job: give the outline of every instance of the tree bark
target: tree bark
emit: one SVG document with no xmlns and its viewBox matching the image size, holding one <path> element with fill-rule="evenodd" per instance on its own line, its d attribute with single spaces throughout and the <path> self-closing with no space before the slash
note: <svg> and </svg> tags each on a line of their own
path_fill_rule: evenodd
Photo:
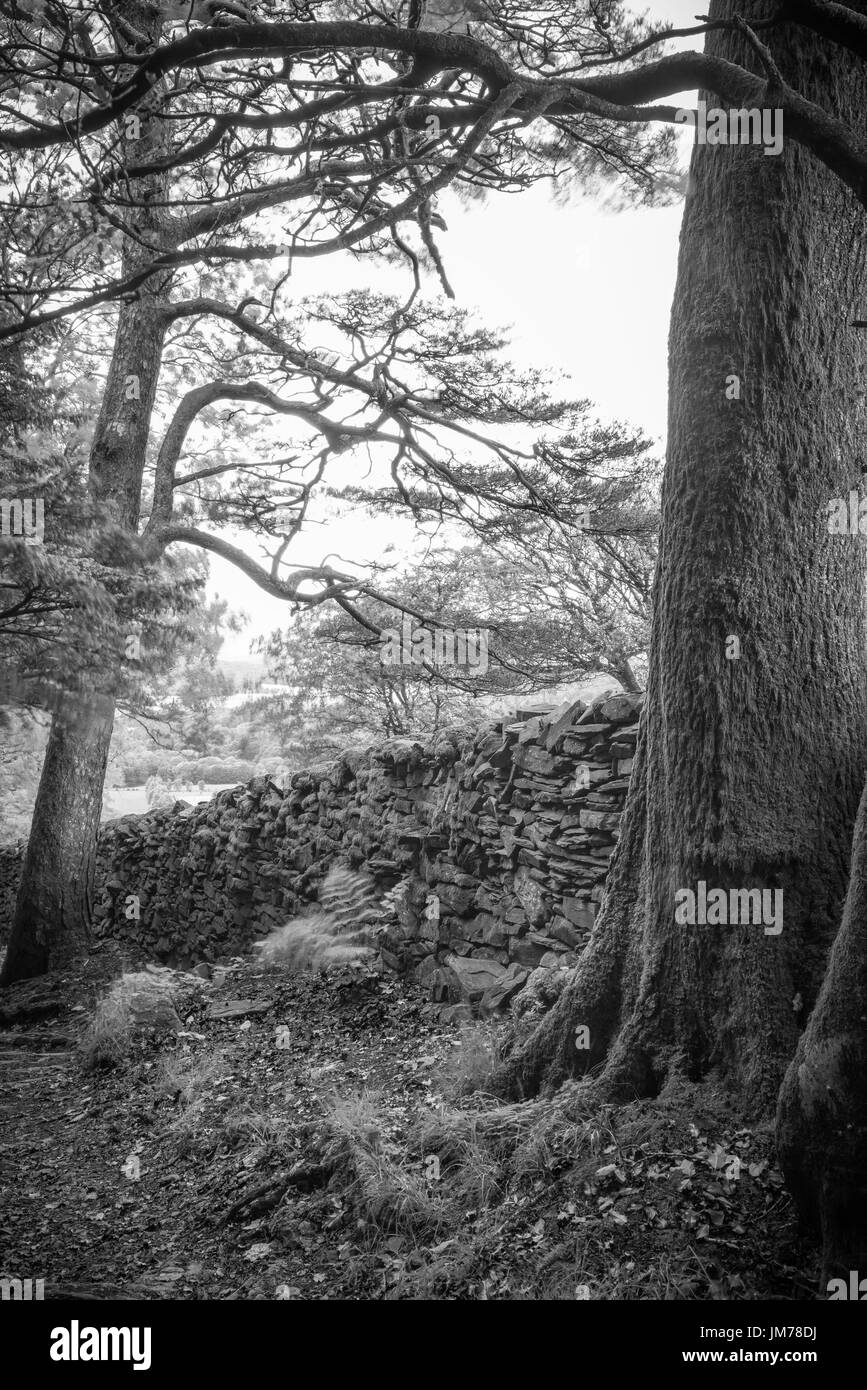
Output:
<svg viewBox="0 0 867 1390">
<path fill-rule="evenodd" d="M 670 337 L 669 441 L 663 488 L 660 560 L 655 587 L 648 683 L 631 786 L 606 896 L 590 942 L 559 1002 L 529 1039 L 515 1042 L 500 1077 L 501 1086 L 526 1095 L 605 1062 L 598 1085 L 613 1096 L 655 1095 L 671 1076 L 716 1081 L 745 1113 L 771 1113 L 781 1080 L 818 989 L 846 890 L 851 831 L 867 764 L 861 546 L 856 537 L 828 535 L 828 503 L 859 484 L 858 449 L 863 437 L 863 345 L 849 325 L 865 283 L 865 213 L 806 152 L 788 141 L 781 156 L 766 156 L 760 147 L 696 146 L 682 232 Z M 810 35 L 795 31 L 767 40 L 784 76 L 849 120 L 862 119 L 867 105 L 867 71 L 840 49 L 831 54 Z M 757 887 L 783 891 L 783 931 L 773 936 L 758 925 L 678 925 L 674 893 L 702 882 L 725 890 Z M 708 50 L 756 68 L 756 60 L 740 33 L 711 33 Z M 739 1 L 734 9 L 749 22 L 768 17 L 772 4 Z M 578 1023 L 590 1027 L 589 1052 L 573 1045 Z M 733 14 L 732 4 L 716 1 L 711 18 Z"/>
<path fill-rule="evenodd" d="M 629 660 L 624 658 L 612 662 L 611 669 L 613 674 L 621 684 L 626 692 L 637 694 L 641 692 L 641 685 L 637 678 Z"/>
<path fill-rule="evenodd" d="M 103 786 L 114 715 L 114 691 L 106 689 L 78 695 L 68 691 L 53 717 L 17 898 L 8 950 L 0 985 L 32 976 L 75 954 L 85 944 L 89 930 L 89 888 L 92 883 Z M 113 524 L 135 535 L 140 517 L 142 483 L 149 432 L 167 324 L 163 311 L 172 277 L 168 275 L 148 281 L 132 300 L 120 306 L 113 352 L 90 457 L 89 484 L 93 496 L 105 505 Z M 158 246 L 164 225 L 165 175 L 154 175 L 130 182 L 132 195 L 142 201 L 131 215 L 137 233 Z M 158 90 L 140 105 L 141 134 L 129 156 L 142 162 L 165 153 L 166 143 L 156 111 Z M 163 21 L 133 3 L 121 8 L 151 39 L 157 39 Z M 128 237 L 123 258 L 123 273 L 132 275 L 152 254 Z"/>
<path fill-rule="evenodd" d="M 829 1279 L 843 1278 L 848 1289 L 850 1271 L 859 1271 L 859 1279 L 867 1274 L 867 1018 L 867 790 L 865 786 L 855 828 L 849 887 L 842 924 L 835 940 L 820 995 L 785 1078 L 777 1107 L 777 1142 L 781 1165 L 805 1225 L 821 1232 L 823 1256 L 820 1292 L 826 1292 Z"/>
<path fill-rule="evenodd" d="M 106 697 L 87 700 L 67 696 L 61 703 L 52 723 L 12 925 L 10 940 L 0 980 L 0 986 L 45 973 L 51 967 L 63 966 L 80 948 L 89 933 L 95 847 L 101 808 L 103 783 L 113 722 L 113 701 Z"/>
</svg>

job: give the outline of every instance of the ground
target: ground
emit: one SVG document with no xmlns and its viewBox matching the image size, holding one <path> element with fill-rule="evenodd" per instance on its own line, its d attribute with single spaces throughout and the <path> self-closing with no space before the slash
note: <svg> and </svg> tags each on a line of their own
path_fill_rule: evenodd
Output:
<svg viewBox="0 0 867 1390">
<path fill-rule="evenodd" d="M 45 1298 L 320 1299 L 807 1299 L 816 1297 L 818 1252 L 798 1236 L 794 1213 L 775 1165 L 771 1129 L 726 1128 L 725 1113 L 696 1094 L 592 1112 L 569 1090 L 554 1101 L 503 1108 L 483 1090 L 500 1024 L 444 1026 L 413 987 L 354 966 L 298 975 L 237 958 L 211 979 L 175 974 L 171 982 L 180 1023 L 132 1028 L 118 1040 L 113 1061 L 95 1046 L 91 1021 L 96 1003 L 121 972 L 142 968 L 104 941 L 76 969 L 0 993 L 0 1089 L 5 1116 L 0 1143 L 0 1171 L 7 1186 L 0 1207 L 0 1276 L 45 1279 Z"/>
</svg>

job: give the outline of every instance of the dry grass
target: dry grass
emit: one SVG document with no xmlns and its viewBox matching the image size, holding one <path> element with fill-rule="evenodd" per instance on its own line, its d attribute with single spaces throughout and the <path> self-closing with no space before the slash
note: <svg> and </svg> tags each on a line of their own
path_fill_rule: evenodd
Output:
<svg viewBox="0 0 867 1390">
<path fill-rule="evenodd" d="M 177 983 L 171 970 L 154 970 L 125 973 L 114 981 L 105 997 L 99 1001 L 79 1045 L 85 1066 L 115 1065 L 127 1057 L 137 1032 L 144 1029 L 180 1029 L 180 1021 L 176 1007 Z"/>
<path fill-rule="evenodd" d="M 272 1151 L 287 1151 L 292 1145 L 298 1126 L 283 1116 L 246 1109 L 229 1114 L 224 1121 L 224 1131 L 229 1141 L 240 1146 L 250 1145 L 252 1154 L 258 1157 Z"/>
<path fill-rule="evenodd" d="M 410 1139 L 399 1144 L 389 1138 L 384 1099 L 376 1093 L 364 1092 L 353 1096 L 333 1096 L 326 1106 L 325 1123 L 328 1136 L 323 1156 L 333 1165 L 359 1219 L 364 1223 L 369 1245 L 374 1248 L 390 1234 L 404 1234 L 417 1241 L 429 1241 L 460 1227 L 465 1211 L 481 1208 L 494 1200 L 500 1191 L 501 1169 L 493 1155 L 464 1134 L 445 1154 L 426 1144 L 424 1126 L 419 1126 Z"/>
<path fill-rule="evenodd" d="M 283 967 L 294 971 L 323 969 L 328 966 L 360 963 L 373 955 L 362 933 L 341 935 L 337 924 L 327 913 L 317 911 L 295 919 L 273 932 L 255 946 L 260 966 L 266 967 Z"/>
<path fill-rule="evenodd" d="M 428 1238 L 436 1235 L 449 1219 L 448 1204 L 429 1180 L 421 1163 L 409 1160 L 387 1139 L 384 1128 L 384 1109 L 376 1093 L 363 1092 L 353 1096 L 332 1096 L 326 1106 L 325 1122 L 329 1136 L 324 1155 L 335 1167 L 371 1242 L 375 1245 L 379 1238 L 392 1234 L 407 1234 L 415 1238 Z"/>
<path fill-rule="evenodd" d="M 435 1074 L 442 1092 L 449 1098 L 458 1098 L 490 1091 L 494 1070 L 499 1060 L 498 1037 L 501 1027 L 492 1022 L 480 1022 L 462 1027 L 454 1053 Z"/>
<path fill-rule="evenodd" d="M 223 1053 L 195 1055 L 180 1053 L 162 1058 L 157 1086 L 159 1090 L 168 1095 L 176 1102 L 177 1110 L 168 1126 L 168 1131 L 183 1150 L 191 1148 L 210 1125 L 214 1111 L 213 1094 L 219 1083 L 228 1079 L 226 1072 L 227 1062 Z"/>
</svg>

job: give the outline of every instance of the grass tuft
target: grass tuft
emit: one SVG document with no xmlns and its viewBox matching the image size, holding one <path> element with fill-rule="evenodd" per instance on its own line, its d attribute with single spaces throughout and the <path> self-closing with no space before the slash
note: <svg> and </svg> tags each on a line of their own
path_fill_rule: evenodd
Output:
<svg viewBox="0 0 867 1390">
<path fill-rule="evenodd" d="M 180 1021 L 175 1004 L 177 986 L 172 972 L 166 969 L 124 973 L 114 981 L 105 997 L 98 1002 L 80 1044 L 81 1055 L 86 1068 L 116 1065 L 129 1055 L 136 1034 L 145 1029 L 180 1029 Z"/>
</svg>

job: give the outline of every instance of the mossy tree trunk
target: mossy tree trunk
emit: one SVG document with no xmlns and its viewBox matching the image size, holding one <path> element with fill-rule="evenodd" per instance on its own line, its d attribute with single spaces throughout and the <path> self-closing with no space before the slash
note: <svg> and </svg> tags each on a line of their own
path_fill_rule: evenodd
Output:
<svg viewBox="0 0 867 1390">
<path fill-rule="evenodd" d="M 670 335 L 669 442 L 662 497 L 661 551 L 654 600 L 648 686 L 630 792 L 604 904 L 592 938 L 559 1002 L 528 1040 L 515 1044 L 499 1080 L 525 1096 L 594 1067 L 599 1084 L 611 1095 L 656 1095 L 672 1075 L 717 1082 L 746 1113 L 769 1112 L 820 984 L 846 892 L 851 834 L 867 764 L 862 542 L 827 534 L 828 502 L 858 485 L 864 442 L 865 339 L 849 326 L 865 290 L 865 216 L 827 172 L 791 142 L 777 158 L 756 147 L 696 146 L 692 159 L 692 194 L 686 203 Z M 782 70 L 805 93 L 856 121 L 867 111 L 867 69 L 794 30 L 767 40 Z M 674 893 L 702 882 L 711 887 L 783 890 L 783 931 L 767 935 L 761 925 L 678 925 Z M 711 33 L 709 50 L 756 67 L 741 35 Z M 734 7 L 748 21 L 768 17 L 773 6 L 754 1 Z M 574 1047 L 579 1023 L 590 1027 L 590 1052 Z M 733 13 L 731 4 L 716 2 L 711 17 Z"/>
</svg>

